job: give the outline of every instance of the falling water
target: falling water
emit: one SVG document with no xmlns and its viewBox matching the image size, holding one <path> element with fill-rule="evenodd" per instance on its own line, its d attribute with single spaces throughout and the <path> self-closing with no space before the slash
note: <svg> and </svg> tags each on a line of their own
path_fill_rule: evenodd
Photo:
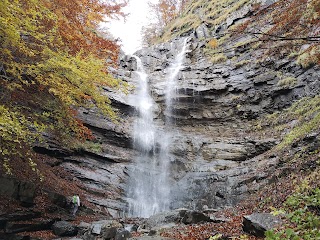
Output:
<svg viewBox="0 0 320 240">
<path fill-rule="evenodd" d="M 134 100 L 138 114 L 137 118 L 134 125 L 134 148 L 138 150 L 139 154 L 135 160 L 134 166 L 130 175 L 131 179 L 129 186 L 128 195 L 129 210 L 128 213 L 131 216 L 148 217 L 151 213 L 159 211 L 159 205 L 157 202 L 157 195 L 158 195 L 156 183 L 152 179 L 156 173 L 155 142 L 155 134 L 156 130 L 153 121 L 153 110 L 154 104 L 149 92 L 148 77 L 144 69 L 140 58 L 134 56 L 137 63 L 138 84 Z"/>
<path fill-rule="evenodd" d="M 170 120 L 170 116 L 172 113 L 172 105 L 177 88 L 178 87 L 177 82 L 177 77 L 181 69 L 182 69 L 186 51 L 187 49 L 187 44 L 188 38 L 185 38 L 183 44 L 182 50 L 178 53 L 174 61 L 169 68 L 169 75 L 167 79 L 166 86 L 166 110 L 167 114 L 166 125 L 171 125 Z"/>
<path fill-rule="evenodd" d="M 136 120 L 134 128 L 134 142 L 135 148 L 142 152 L 146 154 L 153 150 L 155 145 L 155 140 L 154 136 L 155 134 L 155 130 L 153 122 L 153 100 L 149 94 L 148 77 L 144 69 L 142 64 L 141 59 L 135 56 L 137 63 L 137 73 L 139 77 L 139 85 L 137 89 L 137 97 L 136 101 L 137 101 L 136 105 L 139 113 L 139 118 Z"/>
<path fill-rule="evenodd" d="M 177 88 L 176 79 L 179 72 L 182 67 L 187 44 L 185 39 L 182 49 L 170 67 L 166 85 L 166 118 L 164 130 L 156 129 L 153 119 L 154 114 L 153 110 L 155 106 L 154 102 L 149 92 L 148 77 L 139 58 L 135 56 L 137 63 L 137 72 L 139 83 L 137 89 L 135 101 L 139 115 L 135 122 L 134 129 L 134 146 L 139 152 L 132 170 L 130 174 L 130 180 L 127 198 L 129 206 L 128 212 L 129 216 L 148 217 L 156 213 L 170 209 L 170 181 L 169 172 L 170 154 L 169 149 L 171 142 L 171 136 L 167 128 L 171 126 L 170 116 L 172 112 L 172 99 Z"/>
<path fill-rule="evenodd" d="M 161 209 L 162 211 L 170 209 L 171 197 L 171 188 L 172 184 L 170 181 L 170 161 L 173 160 L 170 152 L 170 148 L 173 143 L 173 135 L 177 133 L 174 130 L 174 124 L 172 120 L 173 109 L 173 105 L 176 93 L 178 87 L 177 78 L 180 71 L 182 69 L 186 51 L 187 49 L 187 38 L 185 38 L 183 44 L 181 51 L 177 55 L 173 62 L 169 67 L 168 76 L 166 79 L 166 89 L 165 93 L 166 105 L 165 112 L 166 116 L 165 121 L 165 126 L 164 130 L 160 144 L 159 166 L 162 170 L 158 181 L 162 183 L 161 188 L 162 197 L 162 201 L 164 205 L 164 209 Z"/>
</svg>

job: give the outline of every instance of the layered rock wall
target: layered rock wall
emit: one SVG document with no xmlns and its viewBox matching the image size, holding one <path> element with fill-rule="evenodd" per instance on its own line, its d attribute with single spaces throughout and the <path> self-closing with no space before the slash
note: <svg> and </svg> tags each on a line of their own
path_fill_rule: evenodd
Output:
<svg viewBox="0 0 320 240">
<path fill-rule="evenodd" d="M 165 129 L 164 119 L 170 118 L 174 124 L 173 129 L 176 133 L 170 147 L 172 158 L 170 164 L 170 180 L 172 184 L 171 192 L 173 201 L 172 208 L 186 207 L 200 209 L 204 207 L 217 208 L 235 204 L 253 191 L 257 190 L 262 185 L 267 184 L 267 179 L 278 165 L 279 157 L 267 152 L 280 140 L 279 136 L 261 135 L 256 132 L 254 120 L 289 106 L 295 101 L 305 96 L 313 96 L 320 93 L 320 70 L 318 66 L 303 68 L 291 60 L 284 58 L 262 60 L 262 52 L 256 49 L 252 49 L 250 44 L 233 48 L 225 54 L 226 62 L 213 64 L 205 55 L 206 40 L 222 34 L 236 22 L 245 20 L 251 13 L 251 7 L 245 6 L 232 15 L 222 24 L 215 27 L 215 31 L 211 32 L 205 23 L 193 32 L 172 41 L 140 50 L 136 54 L 141 60 L 148 74 L 151 94 L 155 101 L 154 116 L 157 129 Z M 87 150 L 77 153 L 64 153 L 58 156 L 62 159 L 61 164 L 85 185 L 90 194 L 89 201 L 109 211 L 114 216 L 120 216 L 126 209 L 125 193 L 130 179 L 127 168 L 134 163 L 135 156 L 139 154 L 133 147 L 133 123 L 136 116 L 135 103 L 130 100 L 130 94 L 134 94 L 134 88 L 129 95 L 105 89 L 105 93 L 111 98 L 113 106 L 118 110 L 121 121 L 116 124 L 96 113 L 93 109 L 80 111 L 81 119 L 93 132 L 100 147 L 98 152 Z M 170 65 L 181 47 L 181 38 L 188 37 L 188 49 L 183 67 L 177 78 L 178 86 L 173 97 L 173 109 L 169 112 L 165 111 L 165 100 L 166 78 Z M 119 60 L 119 69 L 112 69 L 113 75 L 137 87 L 136 64 L 135 57 L 123 55 Z M 242 41 L 248 41 L 248 36 L 243 36 L 225 44 L 235 46 Z M 267 5 L 273 1 L 261 1 Z M 284 80 L 291 79 L 289 83 Z"/>
<path fill-rule="evenodd" d="M 228 56 L 224 63 L 212 64 L 203 54 L 204 43 L 192 34 L 188 41 L 188 51 L 184 65 L 178 76 L 178 87 L 174 96 L 173 110 L 169 113 L 165 111 L 165 100 L 166 78 L 168 70 L 181 43 L 181 39 L 176 39 L 171 42 L 165 43 L 139 51 L 135 54 L 140 57 L 149 74 L 150 88 L 157 105 L 156 109 L 158 128 L 164 127 L 164 119 L 169 117 L 174 121 L 177 132 L 171 148 L 174 157 L 171 163 L 171 171 L 174 201 L 174 208 L 181 207 L 201 208 L 205 206 L 212 208 L 222 207 L 235 204 L 242 199 L 251 191 L 255 191 L 262 185 L 267 183 L 266 179 L 278 165 L 279 158 L 266 152 L 279 141 L 279 136 L 260 136 L 255 133 L 254 120 L 268 114 L 288 107 L 295 101 L 303 97 L 319 94 L 320 84 L 319 67 L 303 68 L 292 61 L 288 59 L 269 60 L 259 61 L 260 53 L 252 50 L 248 47 L 235 48 Z M 121 68 L 117 73 L 120 78 L 129 80 L 134 74 L 136 64 L 134 58 L 125 55 L 120 61 Z M 292 79 L 291 83 L 283 85 L 284 79 Z"/>
</svg>

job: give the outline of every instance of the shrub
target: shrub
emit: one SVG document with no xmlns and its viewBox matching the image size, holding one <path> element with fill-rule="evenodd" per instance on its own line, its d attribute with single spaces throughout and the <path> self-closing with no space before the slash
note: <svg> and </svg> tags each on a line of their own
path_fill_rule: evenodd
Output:
<svg viewBox="0 0 320 240">
<path fill-rule="evenodd" d="M 319 215 L 320 207 L 320 188 L 310 189 L 307 182 L 304 182 L 305 186 L 299 189 L 292 195 L 288 197 L 285 203 L 285 206 L 288 211 L 287 217 L 293 224 L 294 227 L 278 231 L 276 230 L 271 230 L 266 232 L 266 239 L 273 240 L 281 240 L 279 239 L 288 240 L 295 240 L 306 239 L 304 240 L 320 239 L 320 234 L 319 230 L 320 226 L 320 219 Z"/>
<path fill-rule="evenodd" d="M 0 104 L 0 156 L 3 161 L 2 163 L 5 171 L 7 174 L 11 174 L 10 160 L 16 157 L 27 158 L 28 161 L 33 169 L 35 166 L 30 156 L 31 145 L 36 139 L 40 139 L 39 135 L 35 133 L 32 129 L 38 128 L 39 131 L 40 126 L 35 123 L 32 123 L 17 111 L 12 111 Z"/>
</svg>

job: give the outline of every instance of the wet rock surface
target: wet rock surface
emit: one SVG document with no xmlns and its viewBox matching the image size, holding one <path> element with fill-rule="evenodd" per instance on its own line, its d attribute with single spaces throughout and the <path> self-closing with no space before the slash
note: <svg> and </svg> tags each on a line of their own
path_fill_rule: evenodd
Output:
<svg viewBox="0 0 320 240">
<path fill-rule="evenodd" d="M 192 210 L 184 209 L 179 209 L 171 211 L 158 213 L 146 219 L 142 225 L 144 229 L 152 229 L 165 228 L 169 226 L 173 226 L 173 225 L 182 223 L 185 224 L 195 224 L 201 222 L 211 222 L 212 220 L 208 216 L 201 212 Z"/>
<path fill-rule="evenodd" d="M 169 112 L 165 110 L 166 75 L 182 39 L 175 40 L 138 51 L 136 55 L 140 57 L 148 74 L 151 92 L 156 104 L 156 121 L 161 129 L 164 119 L 170 118 L 175 125 L 173 131 L 173 143 L 170 149 L 174 159 L 170 163 L 172 186 L 172 208 L 178 208 L 183 207 L 201 209 L 205 206 L 212 208 L 221 208 L 234 205 L 246 197 L 249 192 L 255 191 L 267 183 L 267 179 L 278 165 L 279 159 L 275 156 L 269 156 L 267 152 L 279 142 L 278 137 L 273 135 L 263 136 L 254 134 L 255 126 L 253 120 L 260 116 L 280 110 L 290 106 L 292 102 L 305 96 L 312 96 L 319 93 L 320 87 L 319 81 L 315 82 L 310 79 L 320 79 L 319 67 L 304 68 L 289 60 L 283 59 L 276 61 L 269 61 L 259 64 L 253 59 L 249 48 L 239 50 L 232 57 L 236 56 L 241 58 L 240 63 L 228 60 L 224 63 L 213 64 L 204 57 L 200 42 L 196 36 L 191 36 L 188 41 L 188 49 L 183 67 L 177 77 L 177 87 L 173 97 L 173 110 Z M 135 58 L 125 55 L 120 61 L 121 68 L 117 71 L 118 77 L 134 82 Z M 247 15 L 251 9 L 241 9 L 228 19 L 230 25 Z M 278 82 L 289 77 L 295 79 L 295 84 L 285 86 Z M 196 35 L 207 36 L 209 34 L 203 26 L 197 30 Z"/>
</svg>

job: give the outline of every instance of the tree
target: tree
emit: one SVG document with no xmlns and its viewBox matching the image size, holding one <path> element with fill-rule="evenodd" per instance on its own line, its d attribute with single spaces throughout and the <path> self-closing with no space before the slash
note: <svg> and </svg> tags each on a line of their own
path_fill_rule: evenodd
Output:
<svg viewBox="0 0 320 240">
<path fill-rule="evenodd" d="M 156 18 L 156 23 L 152 23 L 147 26 L 143 28 L 142 32 L 144 45 L 149 45 L 154 42 L 154 38 L 155 40 L 161 33 L 166 26 L 174 19 L 182 13 L 186 6 L 186 4 L 191 0 L 159 0 L 158 2 L 154 4 L 150 3 L 149 4 L 151 8 L 157 19 Z"/>
<path fill-rule="evenodd" d="M 162 29 L 160 28 L 159 27 L 157 23 L 150 23 L 149 25 L 142 27 L 141 34 L 142 34 L 143 46 L 146 47 L 150 46 L 155 42 L 156 42 L 157 37 L 161 34 Z"/>
<path fill-rule="evenodd" d="M 99 24 L 104 21 L 105 17 L 113 18 L 121 16 L 123 17 L 124 13 L 120 10 L 127 4 L 126 0 L 117 1 L 117 2 L 110 0 L 105 1 L 97 0 L 79 0 L 75 1 L 61 0 L 57 0 L 47 1 L 43 0 L 47 6 L 57 17 L 58 32 L 66 46 L 69 53 L 75 54 L 82 50 L 87 53 L 89 53 L 100 58 L 110 58 L 115 61 L 118 53 L 119 47 L 114 41 L 103 38 L 103 32 L 99 28 Z"/>
<path fill-rule="evenodd" d="M 8 167 L 8 160 L 15 156 L 24 156 L 19 151 L 31 152 L 32 139 L 36 139 L 33 133 L 39 131 L 50 131 L 55 134 L 65 135 L 61 139 L 76 137 L 84 139 L 91 137 L 90 131 L 76 118 L 76 109 L 80 106 L 96 106 L 111 118 L 115 120 L 115 114 L 110 105 L 110 101 L 107 96 L 101 93 L 101 88 L 105 86 L 114 87 L 118 86 L 118 81 L 108 74 L 107 66 L 115 61 L 119 46 L 110 40 L 103 38 L 99 31 L 98 26 L 105 15 L 112 17 L 122 16 L 121 8 L 126 2 L 117 3 L 113 1 L 83 0 L 76 1 L 50 0 L 2 0 L 0 4 L 0 107 L 1 111 L 0 118 L 0 159 L 7 159 L 3 164 Z"/>
<path fill-rule="evenodd" d="M 178 12 L 178 0 L 159 0 L 159 2 L 155 4 L 150 4 L 150 5 L 156 14 L 158 21 L 159 24 L 160 22 L 160 27 L 164 27 L 165 26 L 173 19 L 177 16 Z"/>
</svg>

